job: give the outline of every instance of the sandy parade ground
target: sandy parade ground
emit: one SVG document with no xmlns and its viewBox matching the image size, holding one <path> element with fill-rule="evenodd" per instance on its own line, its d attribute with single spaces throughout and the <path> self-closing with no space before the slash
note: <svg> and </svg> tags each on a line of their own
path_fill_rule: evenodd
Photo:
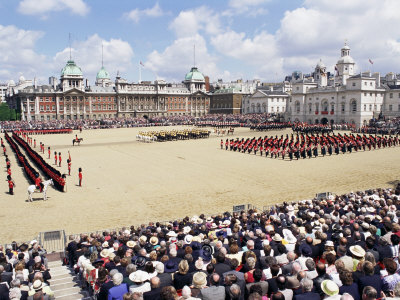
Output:
<svg viewBox="0 0 400 300">
<path fill-rule="evenodd" d="M 162 221 L 194 215 L 219 213 L 232 210 L 232 206 L 249 203 L 261 208 L 266 205 L 287 200 L 299 200 L 311 198 L 318 192 L 330 191 L 337 194 L 364 189 L 391 186 L 399 177 L 400 147 L 342 155 L 301 160 L 292 162 L 246 154 L 220 150 L 220 138 L 213 133 L 209 139 L 148 143 L 137 142 L 135 136 L 140 131 L 159 130 L 163 127 L 96 130 L 88 130 L 71 134 L 33 136 L 37 142 L 44 142 L 46 150 L 45 157 L 48 162 L 54 165 L 54 151 L 61 152 L 63 159 L 62 167 L 57 169 L 67 174 L 67 150 L 72 154 L 72 173 L 67 178 L 67 192 L 63 193 L 52 188 L 48 189 L 48 201 L 43 201 L 40 193 L 33 196 L 38 201 L 26 202 L 28 182 L 7 142 L 5 142 L 12 167 L 12 175 L 16 183 L 15 196 L 8 195 L 4 156 L 0 160 L 0 165 L 3 170 L 3 178 L 0 182 L 1 197 L 0 226 L 0 243 L 30 240 L 42 231 L 65 229 L 68 234 L 115 228 L 151 221 Z M 249 137 L 291 133 L 291 130 L 272 132 L 252 132 L 247 128 L 235 129 L 234 137 Z M 72 140 L 76 133 L 84 139 L 81 146 L 72 147 Z M 83 168 L 83 187 L 78 186 L 78 167 Z M 52 148 L 51 160 L 47 160 L 47 146 Z M 164 127 L 168 131 L 174 128 Z"/>
</svg>

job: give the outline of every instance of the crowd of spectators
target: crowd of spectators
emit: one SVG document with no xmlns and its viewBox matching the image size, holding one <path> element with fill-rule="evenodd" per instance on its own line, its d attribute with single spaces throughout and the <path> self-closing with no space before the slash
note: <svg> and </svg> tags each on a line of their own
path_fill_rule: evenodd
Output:
<svg viewBox="0 0 400 300">
<path fill-rule="evenodd" d="M 87 288 L 91 289 L 98 299 L 175 299 L 249 299 L 298 300 L 341 299 L 346 300 L 400 299 L 399 243 L 400 239 L 400 186 L 393 189 L 378 189 L 331 196 L 324 200 L 316 199 L 276 205 L 265 211 L 252 210 L 209 216 L 193 216 L 163 224 L 156 223 L 123 229 L 119 231 L 69 237 L 68 252 L 69 264 L 82 278 Z"/>
<path fill-rule="evenodd" d="M 269 122 L 279 122 L 275 114 L 261 113 L 263 114 L 210 114 L 198 117 L 185 115 L 169 116 L 138 117 L 116 118 L 109 118 L 94 120 L 81 119 L 73 120 L 19 121 L 0 121 L 0 131 L 25 130 L 50 130 L 73 129 L 96 129 L 119 128 L 144 127 L 165 126 L 188 125 L 222 127 L 249 127 L 253 129 L 258 125 L 262 125 Z M 344 123 L 342 124 L 335 124 L 328 126 L 332 129 L 337 130 L 355 130 L 355 124 Z M 388 126 L 400 125 L 400 118 L 398 119 L 393 119 L 380 129 L 383 130 Z M 370 126 L 364 126 L 361 132 L 370 133 L 374 133 L 377 128 Z M 296 123 L 305 126 L 321 126 L 305 123 Z"/>
<path fill-rule="evenodd" d="M 47 264 L 46 251 L 42 249 L 35 239 L 28 244 L 22 244 L 19 246 L 15 243 L 4 247 L 0 245 L 0 299 L 4 300 L 23 299 L 21 300 L 46 299 L 54 299 L 54 292 L 51 290 L 49 281 L 51 277 Z"/>
<path fill-rule="evenodd" d="M 371 120 L 369 124 L 361 127 L 357 132 L 361 133 L 378 134 L 385 134 L 389 135 L 392 134 L 392 135 L 400 133 L 400 117 L 394 117 L 396 118 L 388 119 L 375 119 Z"/>
<path fill-rule="evenodd" d="M 115 128 L 138 127 L 166 126 L 181 125 L 190 125 L 203 124 L 206 122 L 214 123 L 218 122 L 222 122 L 242 124 L 244 126 L 250 126 L 250 124 L 256 124 L 270 119 L 274 117 L 274 115 L 268 114 L 249 114 L 245 115 L 237 114 L 210 114 L 198 117 L 185 115 L 173 116 L 136 117 L 122 118 L 109 118 L 97 120 L 77 119 L 79 120 L 57 120 L 35 121 L 4 121 L 0 122 L 0 127 L 2 131 L 7 130 L 34 130 L 57 129 L 61 129 L 68 128 L 77 129 L 81 128 L 86 129 Z"/>
</svg>

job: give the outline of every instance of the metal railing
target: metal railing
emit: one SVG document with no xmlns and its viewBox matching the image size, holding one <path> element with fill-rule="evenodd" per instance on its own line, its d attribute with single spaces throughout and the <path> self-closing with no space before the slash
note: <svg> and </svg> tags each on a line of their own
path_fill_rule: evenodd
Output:
<svg viewBox="0 0 400 300">
<path fill-rule="evenodd" d="M 66 238 L 65 231 L 63 230 L 54 230 L 52 231 L 40 232 L 38 237 L 38 241 L 42 248 L 45 249 L 48 253 L 55 252 L 63 252 L 65 251 L 66 243 Z"/>
</svg>

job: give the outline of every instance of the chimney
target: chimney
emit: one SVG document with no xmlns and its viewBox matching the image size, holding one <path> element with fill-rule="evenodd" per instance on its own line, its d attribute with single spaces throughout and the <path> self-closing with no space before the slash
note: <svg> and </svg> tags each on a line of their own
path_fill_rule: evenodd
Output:
<svg viewBox="0 0 400 300">
<path fill-rule="evenodd" d="M 273 86 L 271 84 L 270 89 L 271 93 L 273 90 Z"/>
<path fill-rule="evenodd" d="M 38 88 L 37 87 L 37 84 L 36 77 L 34 77 L 34 89 Z"/>
</svg>

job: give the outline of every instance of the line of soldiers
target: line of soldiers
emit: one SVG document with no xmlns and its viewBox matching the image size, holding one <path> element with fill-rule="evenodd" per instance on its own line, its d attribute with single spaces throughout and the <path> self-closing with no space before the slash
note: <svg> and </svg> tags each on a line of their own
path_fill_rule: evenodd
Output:
<svg viewBox="0 0 400 300">
<path fill-rule="evenodd" d="M 317 124 L 297 123 L 295 124 L 293 124 L 292 128 L 293 132 L 300 133 L 312 134 L 321 133 L 329 133 L 334 131 L 330 125 Z"/>
<path fill-rule="evenodd" d="M 399 140 L 398 135 L 394 136 L 355 135 L 351 134 L 347 135 L 335 134 L 305 134 L 301 133 L 296 135 L 276 136 L 254 138 L 230 140 L 226 139 L 225 144 L 225 150 L 235 151 L 245 153 L 254 153 L 256 156 L 258 151 L 262 157 L 265 153 L 265 157 L 277 158 L 281 157 L 284 160 L 286 156 L 291 160 L 296 159 L 318 157 L 321 153 L 321 156 L 337 154 L 336 155 L 361 151 L 372 150 L 395 146 L 399 145 Z M 221 149 L 224 149 L 224 143 L 221 138 Z"/>
<path fill-rule="evenodd" d="M 260 123 L 250 126 L 250 130 L 263 131 L 274 130 L 278 130 L 287 128 L 291 127 L 291 123 L 289 122 L 263 122 L 265 123 Z"/>
<path fill-rule="evenodd" d="M 201 129 L 195 128 L 197 129 L 189 129 L 175 130 L 165 131 L 167 130 L 159 131 L 139 132 L 139 135 L 144 136 L 150 137 L 151 138 L 156 137 L 158 142 L 159 141 L 163 141 L 182 140 L 193 139 L 204 138 L 208 138 L 211 132 L 205 129 Z"/>
</svg>

